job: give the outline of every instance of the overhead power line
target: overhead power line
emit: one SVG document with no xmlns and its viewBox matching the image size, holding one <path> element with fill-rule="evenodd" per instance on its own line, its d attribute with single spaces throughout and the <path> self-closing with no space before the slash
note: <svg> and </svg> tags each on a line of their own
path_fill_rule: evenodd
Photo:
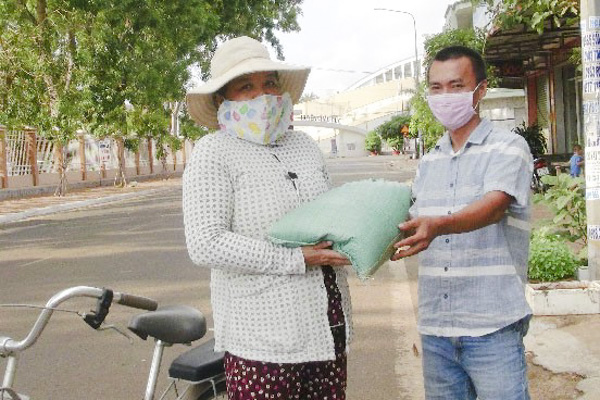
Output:
<svg viewBox="0 0 600 400">
<path fill-rule="evenodd" d="M 362 71 L 352 70 L 334 69 L 318 67 L 311 67 L 312 69 L 324 71 L 335 72 L 354 73 L 368 74 L 372 74 L 376 72 L 370 71 Z"/>
</svg>

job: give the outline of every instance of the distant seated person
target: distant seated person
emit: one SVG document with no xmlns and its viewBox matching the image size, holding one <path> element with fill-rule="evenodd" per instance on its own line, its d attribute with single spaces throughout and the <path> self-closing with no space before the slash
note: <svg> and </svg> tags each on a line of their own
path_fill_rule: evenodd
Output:
<svg viewBox="0 0 600 400">
<path fill-rule="evenodd" d="M 570 175 L 573 177 L 579 177 L 581 173 L 582 167 L 584 163 L 584 159 L 582 155 L 583 153 L 582 147 L 577 144 L 573 146 L 573 151 L 574 153 L 570 160 Z"/>
</svg>

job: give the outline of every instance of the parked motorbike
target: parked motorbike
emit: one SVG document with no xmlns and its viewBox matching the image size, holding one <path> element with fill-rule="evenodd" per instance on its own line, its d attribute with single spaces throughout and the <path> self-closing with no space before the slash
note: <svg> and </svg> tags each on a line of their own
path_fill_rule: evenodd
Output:
<svg viewBox="0 0 600 400">
<path fill-rule="evenodd" d="M 531 182 L 531 189 L 536 193 L 541 193 L 545 192 L 549 185 L 543 183 L 541 179 L 544 175 L 549 175 L 549 165 L 547 161 L 543 158 L 539 157 L 534 159 L 533 162 L 534 166 L 533 170 L 533 174 Z"/>
</svg>

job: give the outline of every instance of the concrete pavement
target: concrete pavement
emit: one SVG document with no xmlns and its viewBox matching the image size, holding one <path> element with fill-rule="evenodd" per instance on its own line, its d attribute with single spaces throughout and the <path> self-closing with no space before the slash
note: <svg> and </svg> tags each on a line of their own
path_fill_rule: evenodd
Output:
<svg viewBox="0 0 600 400">
<path fill-rule="evenodd" d="M 577 399 L 594 400 L 600 399 L 600 341 L 598 335 L 600 331 L 600 315 L 595 314 L 591 315 L 541 316 L 535 316 L 532 320 L 529 333 L 525 339 L 526 350 L 533 355 L 533 363 L 539 365 L 555 374 L 565 374 L 565 380 L 573 379 L 573 374 L 578 375 L 576 388 L 581 392 Z M 544 384 L 543 381 L 536 384 Z"/>
<path fill-rule="evenodd" d="M 47 193 L 39 196 L 17 197 L 0 200 L 0 225 L 23 220 L 28 218 L 104 204 L 109 202 L 120 201 L 132 198 L 145 196 L 153 192 L 167 190 L 181 186 L 181 177 L 173 177 L 168 179 L 147 180 L 139 182 L 133 181 L 126 187 L 120 188 L 112 186 L 103 186 L 88 188 L 70 189 L 64 197 L 57 197 Z M 27 194 L 27 189 L 22 192 Z"/>
<path fill-rule="evenodd" d="M 531 398 L 545 399 L 575 398 L 593 400 L 600 400 L 600 341 L 597 336 L 600 331 L 600 315 L 538 316 L 533 318 L 530 329 L 525 341 L 527 351 L 531 353 L 532 362 L 556 374 L 579 374 L 577 389 L 582 392 L 575 397 L 547 397 L 543 395 Z M 147 195 L 151 192 L 178 188 L 182 179 L 177 177 L 166 180 L 144 181 L 125 188 L 103 187 L 73 191 L 63 198 L 58 198 L 51 195 L 0 201 L 0 230 L 6 224 L 42 215 L 85 207 L 95 206 L 103 203 Z M 532 392 L 536 390 L 538 385 L 546 385 L 543 380 L 531 380 Z M 406 270 L 411 271 L 415 266 L 413 260 L 406 260 Z M 417 341 L 412 337 L 408 340 L 416 342 L 414 350 L 415 355 L 421 351 Z M 415 320 L 404 324 L 416 332 Z M 406 292 L 407 288 L 401 288 L 399 295 Z M 414 293 L 412 301 L 409 306 L 414 307 Z M 421 368 L 417 363 L 412 368 Z"/>
</svg>

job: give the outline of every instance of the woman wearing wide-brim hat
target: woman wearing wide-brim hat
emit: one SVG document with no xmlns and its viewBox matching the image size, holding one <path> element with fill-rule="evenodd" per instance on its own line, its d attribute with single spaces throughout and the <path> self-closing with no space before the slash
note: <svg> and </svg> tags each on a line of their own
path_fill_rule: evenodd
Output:
<svg viewBox="0 0 600 400">
<path fill-rule="evenodd" d="M 187 103 L 190 115 L 200 124 L 218 131 L 198 140 L 184 175 L 183 204 L 186 240 L 190 257 L 195 264 L 211 269 L 211 291 L 215 332 L 215 351 L 226 351 L 226 373 L 229 398 L 316 398 L 345 399 L 346 375 L 346 353 L 351 334 L 350 300 L 345 268 L 339 268 L 350 263 L 344 256 L 328 248 L 330 243 L 291 249 L 275 245 L 267 240 L 267 231 L 272 224 L 298 205 L 311 200 L 329 189 L 330 184 L 322 153 L 315 142 L 307 134 L 289 129 L 294 103 L 300 100 L 310 69 L 271 61 L 267 49 L 259 42 L 246 36 L 224 42 L 216 51 L 211 62 L 211 80 L 188 92 Z"/>
</svg>

